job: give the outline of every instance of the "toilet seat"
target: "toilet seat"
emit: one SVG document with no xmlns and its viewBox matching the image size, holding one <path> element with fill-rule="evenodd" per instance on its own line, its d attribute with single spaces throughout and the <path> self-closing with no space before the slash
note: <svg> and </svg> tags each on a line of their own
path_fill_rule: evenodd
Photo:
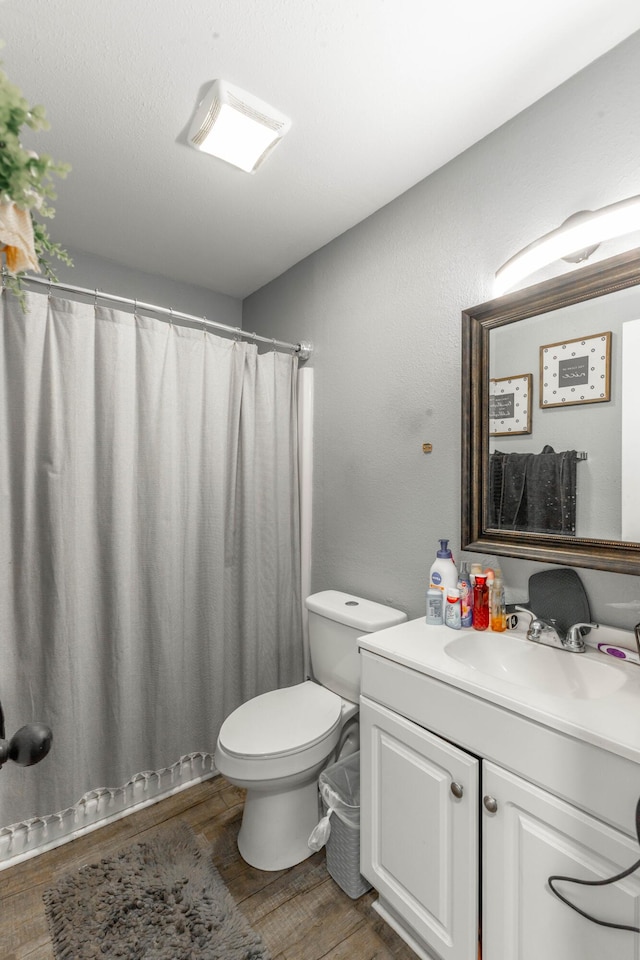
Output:
<svg viewBox="0 0 640 960">
<path fill-rule="evenodd" d="M 293 686 L 264 693 L 241 705 L 224 722 L 219 733 L 219 744 L 227 755 L 240 759 L 249 759 L 265 760 L 293 755 L 311 748 L 330 737 L 340 727 L 342 712 L 342 700 L 338 695 L 310 680 Z"/>
</svg>

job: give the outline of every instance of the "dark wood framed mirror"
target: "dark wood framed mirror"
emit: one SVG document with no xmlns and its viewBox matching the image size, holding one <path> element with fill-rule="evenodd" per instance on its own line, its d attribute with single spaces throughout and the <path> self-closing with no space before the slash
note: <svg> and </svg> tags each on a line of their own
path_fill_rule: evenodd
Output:
<svg viewBox="0 0 640 960">
<path fill-rule="evenodd" d="M 471 551 L 632 574 L 640 574 L 640 521 L 628 517 L 630 509 L 640 517 L 640 471 L 633 477 L 628 464 L 640 456 L 640 404 L 633 403 L 635 389 L 640 401 L 640 367 L 630 366 L 632 331 L 640 331 L 640 248 L 467 309 L 462 312 L 462 548 Z M 504 515 L 495 511 L 495 456 L 575 449 L 578 445 L 574 492 L 574 526 L 552 531 L 504 521 Z M 545 344 L 565 350 L 575 342 L 590 345 L 589 338 L 601 334 L 607 350 L 590 369 L 604 382 L 606 360 L 606 393 L 586 395 L 586 387 L 569 402 L 558 401 L 548 404 L 549 374 L 544 351 Z M 526 400 L 533 417 L 528 429 L 509 430 L 507 419 L 496 430 L 496 406 L 492 403 L 490 419 L 490 394 L 511 375 L 520 383 L 533 384 Z M 579 358 L 585 369 L 569 375 L 587 381 L 588 358 Z M 506 411 L 513 400 L 503 399 Z"/>
</svg>

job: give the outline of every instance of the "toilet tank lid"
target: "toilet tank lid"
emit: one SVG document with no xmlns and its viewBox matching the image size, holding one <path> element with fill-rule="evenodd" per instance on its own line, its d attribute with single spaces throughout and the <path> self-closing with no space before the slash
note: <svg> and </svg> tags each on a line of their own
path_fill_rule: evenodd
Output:
<svg viewBox="0 0 640 960">
<path fill-rule="evenodd" d="M 326 590 L 310 596 L 305 601 L 307 609 L 327 618 L 369 633 L 384 629 L 405 621 L 408 617 L 404 612 L 382 604 L 338 591 L 334 590 Z"/>
</svg>

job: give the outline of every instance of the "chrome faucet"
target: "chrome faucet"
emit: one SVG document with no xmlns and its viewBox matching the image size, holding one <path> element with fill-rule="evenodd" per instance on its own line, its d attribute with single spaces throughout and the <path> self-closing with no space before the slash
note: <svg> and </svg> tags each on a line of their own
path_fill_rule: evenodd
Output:
<svg viewBox="0 0 640 960">
<path fill-rule="evenodd" d="M 553 618 L 546 619 L 537 617 L 529 609 L 518 607 L 516 609 L 529 613 L 532 618 L 527 629 L 526 638 L 531 641 L 575 653 L 582 653 L 586 651 L 586 645 L 580 628 L 598 629 L 599 625 L 595 623 L 576 623 L 569 627 L 564 637 L 558 632 L 557 621 Z"/>
<path fill-rule="evenodd" d="M 526 635 L 526 639 L 545 645 L 557 647 L 562 647 L 562 640 L 557 630 L 556 620 L 552 618 L 546 619 L 533 616 L 528 628 Z"/>
</svg>

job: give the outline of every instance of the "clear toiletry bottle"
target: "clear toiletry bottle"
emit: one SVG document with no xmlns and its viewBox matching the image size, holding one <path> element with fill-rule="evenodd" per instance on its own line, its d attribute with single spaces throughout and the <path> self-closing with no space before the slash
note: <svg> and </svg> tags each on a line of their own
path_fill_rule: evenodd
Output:
<svg viewBox="0 0 640 960">
<path fill-rule="evenodd" d="M 501 632 L 506 631 L 506 610 L 504 588 L 502 579 L 496 578 L 493 583 L 491 591 L 490 606 L 490 625 L 492 631 Z"/>
<path fill-rule="evenodd" d="M 495 578 L 495 574 L 493 568 L 486 568 L 484 571 L 484 575 L 486 578 L 487 587 L 489 592 L 489 597 L 490 597 L 493 584 Z"/>
<path fill-rule="evenodd" d="M 457 630 L 461 629 L 461 610 L 459 592 L 457 588 L 448 588 L 446 592 L 446 597 L 444 618 L 444 622 L 446 626 Z"/>
<path fill-rule="evenodd" d="M 461 627 L 466 628 L 472 627 L 472 606 L 473 608 L 471 581 L 467 563 L 463 562 L 460 567 L 458 583 L 458 588 L 460 595 L 461 617 Z"/>
<path fill-rule="evenodd" d="M 443 595 L 442 590 L 437 587 L 430 587 L 427 592 L 426 599 L 426 623 L 435 625 L 442 624 L 444 611 L 443 602 Z"/>
<path fill-rule="evenodd" d="M 473 595 L 473 628 L 477 630 L 486 630 L 489 626 L 490 615 L 489 604 L 489 592 L 486 581 L 486 575 L 476 574 L 475 579 Z"/>
</svg>

